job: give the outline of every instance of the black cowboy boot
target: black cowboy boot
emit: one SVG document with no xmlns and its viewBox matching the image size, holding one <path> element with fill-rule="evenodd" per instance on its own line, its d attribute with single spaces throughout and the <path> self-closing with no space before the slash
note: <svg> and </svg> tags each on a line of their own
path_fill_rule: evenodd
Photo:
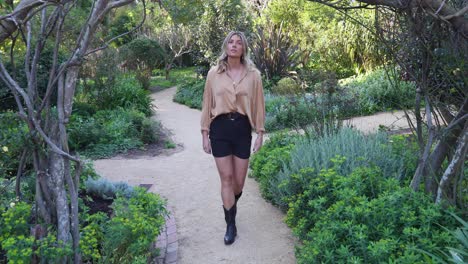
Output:
<svg viewBox="0 0 468 264">
<path fill-rule="evenodd" d="M 224 238 L 224 242 L 227 246 L 233 243 L 237 234 L 237 229 L 235 223 L 235 219 L 237 211 L 237 208 L 235 203 L 229 210 L 226 210 L 223 205 L 223 207 L 225 216 L 225 220 L 227 225 L 226 232 Z"/>
<path fill-rule="evenodd" d="M 237 205 L 237 202 L 240 198 L 242 195 L 242 190 L 239 194 L 235 195 L 235 202 Z"/>
</svg>

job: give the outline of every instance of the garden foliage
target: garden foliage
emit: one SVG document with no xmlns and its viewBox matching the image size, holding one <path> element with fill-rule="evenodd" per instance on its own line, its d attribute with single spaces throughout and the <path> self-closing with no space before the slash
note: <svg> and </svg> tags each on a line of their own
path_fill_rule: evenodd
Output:
<svg viewBox="0 0 468 264">
<path fill-rule="evenodd" d="M 122 108 L 118 108 L 114 110 L 106 110 L 98 111 L 94 116 L 85 117 L 78 115 L 72 116 L 69 128 L 69 141 L 71 149 L 77 151 L 90 158 L 100 158 L 109 156 L 119 152 L 123 152 L 127 150 L 140 147 L 147 143 L 154 143 L 158 140 L 159 128 L 159 124 L 145 116 L 144 114 L 135 110 L 127 110 Z"/>
<path fill-rule="evenodd" d="M 345 89 L 347 98 L 357 98 L 355 105 L 350 109 L 348 109 L 350 113 L 348 116 L 373 114 L 380 111 L 384 111 L 400 109 L 409 109 L 414 105 L 416 93 L 415 84 L 401 80 L 387 72 L 383 69 L 379 69 L 372 72 L 344 79 L 340 81 L 341 86 Z"/>
<path fill-rule="evenodd" d="M 265 199 L 272 201 L 273 199 L 269 183 L 271 176 L 277 173 L 280 169 L 288 164 L 290 160 L 290 152 L 294 147 L 295 142 L 298 138 L 298 136 L 288 134 L 285 132 L 280 132 L 275 134 L 268 140 L 268 144 L 266 144 L 256 153 L 258 154 L 252 156 L 250 163 L 251 170 L 249 176 L 255 178 L 260 184 L 260 189 L 261 193 Z"/>
<path fill-rule="evenodd" d="M 8 208 L 0 208 L 1 217 L 0 220 L 0 249 L 5 252 L 9 263 L 31 263 L 33 258 L 39 256 L 46 263 L 63 263 L 63 257 L 69 257 L 73 253 L 71 245 L 64 245 L 58 241 L 54 230 L 50 228 L 31 225 L 31 205 L 24 202 L 11 202 Z M 40 230 L 45 233 L 43 237 L 37 238 L 31 234 L 32 229 L 34 231 Z M 0 262 L 2 260 L 0 254 Z"/>
<path fill-rule="evenodd" d="M 304 168 L 313 168 L 318 172 L 323 169 L 328 169 L 333 167 L 333 160 L 337 157 L 342 157 L 343 161 L 339 169 L 338 173 L 345 175 L 349 174 L 358 167 L 367 166 L 377 166 L 381 170 L 384 177 L 402 180 L 413 173 L 404 168 L 405 163 L 401 154 L 396 152 L 392 147 L 387 136 L 382 133 L 366 135 L 358 131 L 348 128 L 344 128 L 335 133 L 330 132 L 319 138 L 309 138 L 305 137 L 296 142 L 296 146 L 291 152 L 289 166 L 282 167 L 280 171 L 270 179 L 272 186 L 276 186 L 272 190 L 277 203 L 284 207 L 287 205 L 287 198 L 296 194 L 298 186 L 292 180 L 292 176 Z"/>
<path fill-rule="evenodd" d="M 122 187 L 122 184 L 117 184 L 112 188 L 124 190 L 121 192 L 117 191 L 112 205 L 113 213 L 111 218 L 101 212 L 89 215 L 86 208 L 82 205 L 83 212 L 81 216 L 82 220 L 80 247 L 84 262 L 101 263 L 134 263 L 134 259 L 143 259 L 144 263 L 158 254 L 157 250 L 153 248 L 152 244 L 161 231 L 166 214 L 165 203 L 158 195 L 146 192 L 146 190 L 141 188 Z M 40 224 L 35 225 L 31 221 L 31 205 L 24 202 L 11 202 L 7 208 L 0 208 L 0 249 L 5 252 L 9 263 L 30 263 L 38 256 L 47 263 L 63 263 L 63 257 L 69 257 L 73 253 L 71 245 L 62 245 L 56 239 L 55 231 Z M 90 188 L 89 192 L 96 191 L 100 187 Z M 38 236 L 42 233 L 42 237 L 35 237 L 32 229 Z M 108 182 L 107 186 L 113 184 Z"/>
<path fill-rule="evenodd" d="M 201 79 L 193 80 L 184 83 L 178 86 L 177 92 L 173 99 L 175 102 L 186 105 L 192 108 L 201 109 L 202 107 L 204 87 L 205 87 L 205 80 Z"/>
<path fill-rule="evenodd" d="M 407 176 L 413 174 L 415 166 L 405 167 L 405 164 L 415 164 L 417 146 L 406 136 L 398 135 L 389 138 L 383 134 L 366 135 L 351 129 L 343 129 L 336 133 L 330 133 L 320 137 L 288 136 L 282 133 L 271 137 L 261 150 L 253 156 L 251 164 L 251 175 L 259 181 L 262 195 L 288 212 L 286 221 L 300 241 L 295 253 L 298 263 L 428 263 L 422 251 L 438 253 L 437 249 L 449 246 L 456 246 L 455 237 L 440 225 L 455 228 L 455 221 L 448 219 L 447 213 L 424 193 L 411 191 L 407 186 Z"/>
<path fill-rule="evenodd" d="M 416 249 L 422 249 L 430 251 L 439 246 L 454 244 L 453 240 L 449 233 L 441 227 L 440 222 L 453 227 L 453 222 L 447 221 L 447 217 L 440 206 L 434 204 L 426 194 L 412 191 L 409 187 L 400 187 L 398 181 L 394 178 L 386 178 L 380 169 L 374 166 L 357 168 L 347 175 L 340 173 L 340 163 L 344 160 L 338 160 L 333 168 L 317 171 L 312 168 L 304 168 L 290 177 L 304 186 L 302 191 L 289 198 L 289 208 L 286 221 L 296 235 L 301 239 L 302 243 L 297 249 L 298 263 L 408 263 L 428 263 Z"/>
</svg>

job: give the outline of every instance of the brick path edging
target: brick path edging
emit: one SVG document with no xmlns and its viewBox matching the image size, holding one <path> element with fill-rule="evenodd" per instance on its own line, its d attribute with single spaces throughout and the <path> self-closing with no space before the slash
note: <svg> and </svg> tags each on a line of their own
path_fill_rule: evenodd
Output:
<svg viewBox="0 0 468 264">
<path fill-rule="evenodd" d="M 156 238 L 155 247 L 159 249 L 160 254 L 156 258 L 154 262 L 156 264 L 177 264 L 178 254 L 178 244 L 176 223 L 175 221 L 174 212 L 171 208 L 167 208 L 168 212 L 168 215 L 165 220 L 165 225 L 161 231 L 160 235 Z"/>
</svg>

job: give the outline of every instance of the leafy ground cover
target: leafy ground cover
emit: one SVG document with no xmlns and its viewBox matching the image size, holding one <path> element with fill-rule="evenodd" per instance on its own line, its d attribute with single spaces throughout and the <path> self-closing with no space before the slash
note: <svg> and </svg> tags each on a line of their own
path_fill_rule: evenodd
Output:
<svg viewBox="0 0 468 264">
<path fill-rule="evenodd" d="M 388 136 L 384 134 L 364 135 L 357 131 L 348 129 L 342 129 L 335 133 L 330 133 L 317 137 L 300 136 L 284 132 L 273 135 L 261 150 L 251 158 L 251 176 L 258 180 L 263 197 L 287 212 L 286 222 L 300 241 L 296 249 L 296 256 L 298 263 L 437 263 L 436 258 L 448 261 L 457 257 L 466 260 L 466 227 L 463 223 L 455 220 L 451 213 L 463 214 L 454 207 L 443 207 L 434 203 L 429 196 L 421 192 L 415 192 L 408 187 L 410 176 L 414 173 L 418 149 L 412 137 L 401 135 Z"/>
</svg>

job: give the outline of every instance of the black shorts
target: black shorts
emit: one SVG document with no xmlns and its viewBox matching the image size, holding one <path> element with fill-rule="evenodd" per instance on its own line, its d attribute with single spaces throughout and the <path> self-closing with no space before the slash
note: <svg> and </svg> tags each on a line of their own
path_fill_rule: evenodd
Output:
<svg viewBox="0 0 468 264">
<path fill-rule="evenodd" d="M 210 130 L 209 134 L 213 157 L 224 157 L 230 155 L 234 155 L 242 159 L 248 159 L 250 156 L 250 152 L 252 136 L 252 128 L 247 116 L 236 113 L 229 114 L 218 115 L 210 124 Z"/>
</svg>

